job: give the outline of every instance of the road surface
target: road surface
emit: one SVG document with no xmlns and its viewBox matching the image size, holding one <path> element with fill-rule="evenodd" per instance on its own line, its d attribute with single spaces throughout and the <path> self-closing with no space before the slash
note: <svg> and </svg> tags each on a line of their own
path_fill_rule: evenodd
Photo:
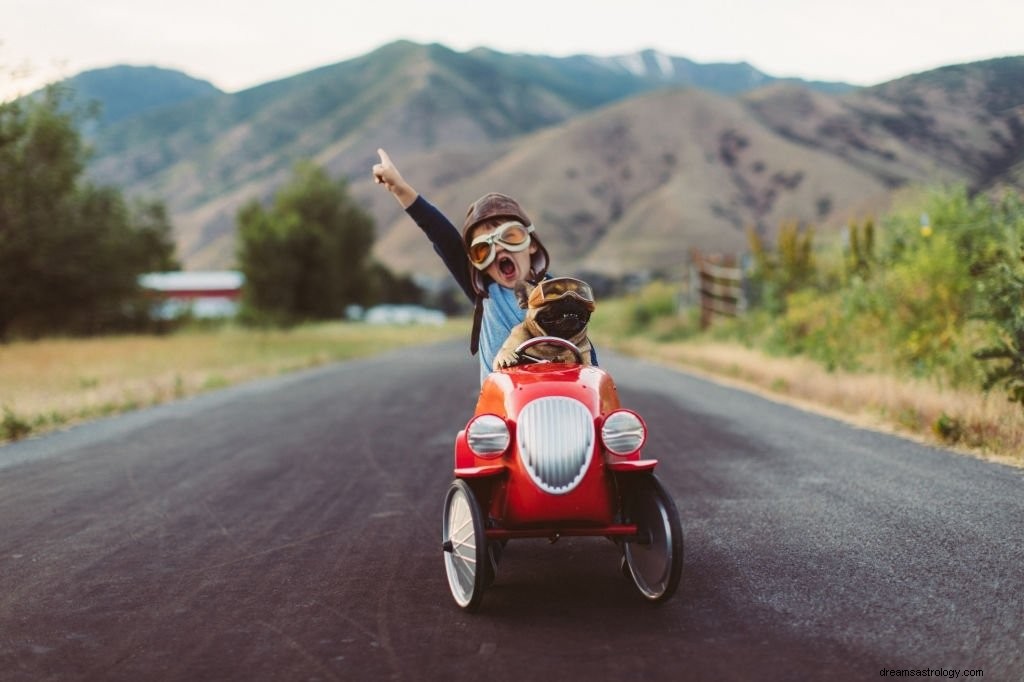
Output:
<svg viewBox="0 0 1024 682">
<path fill-rule="evenodd" d="M 471 414 L 477 390 L 477 367 L 460 342 L 399 352 L 258 382 L 0 448 L 0 679 L 7 681 L 74 680 L 862 680 L 879 679 L 882 669 L 982 671 L 987 680 L 1024 680 L 1024 472 L 854 427 L 654 365 L 601 353 L 625 404 L 645 416 L 651 433 L 645 453 L 660 459 L 659 476 L 678 502 L 685 538 L 684 578 L 676 597 L 660 607 L 643 603 L 619 572 L 615 546 L 603 539 L 526 540 L 509 543 L 498 577 L 477 614 L 463 614 L 448 596 L 440 547 L 441 502 L 451 478 L 453 438 Z"/>
</svg>

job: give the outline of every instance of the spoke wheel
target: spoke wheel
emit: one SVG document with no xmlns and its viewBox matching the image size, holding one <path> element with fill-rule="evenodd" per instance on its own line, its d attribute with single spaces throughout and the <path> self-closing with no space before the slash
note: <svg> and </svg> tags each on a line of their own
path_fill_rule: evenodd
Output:
<svg viewBox="0 0 1024 682">
<path fill-rule="evenodd" d="M 446 494 L 443 518 L 442 535 L 445 568 L 451 593 L 456 602 L 461 608 L 471 611 L 477 608 L 481 600 L 486 578 L 486 539 L 482 516 L 474 494 L 468 484 L 462 480 L 455 480 Z"/>
<path fill-rule="evenodd" d="M 625 513 L 627 522 L 637 524 L 641 541 L 626 541 L 624 548 L 625 563 L 630 576 L 641 595 L 650 601 L 657 602 L 669 599 L 677 589 L 681 577 L 683 557 L 683 536 L 678 512 L 673 500 L 654 476 L 650 475 L 632 481 L 625 502 Z"/>
</svg>

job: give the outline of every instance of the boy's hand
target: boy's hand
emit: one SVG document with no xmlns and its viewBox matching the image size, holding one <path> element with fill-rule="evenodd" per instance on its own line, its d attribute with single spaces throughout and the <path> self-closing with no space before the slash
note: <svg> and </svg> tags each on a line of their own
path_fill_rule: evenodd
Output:
<svg viewBox="0 0 1024 682">
<path fill-rule="evenodd" d="M 418 194 L 402 177 L 398 170 L 394 165 L 386 151 L 382 149 L 377 149 L 380 159 L 380 163 L 374 165 L 372 171 L 374 179 L 377 184 L 383 184 L 388 191 L 392 194 L 403 208 L 408 208 L 417 198 Z"/>
</svg>

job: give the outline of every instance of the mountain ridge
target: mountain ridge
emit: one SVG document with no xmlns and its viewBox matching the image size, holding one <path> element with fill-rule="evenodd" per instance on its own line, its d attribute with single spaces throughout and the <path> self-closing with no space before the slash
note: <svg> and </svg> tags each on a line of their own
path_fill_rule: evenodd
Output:
<svg viewBox="0 0 1024 682">
<path fill-rule="evenodd" d="M 71 92 L 73 104 L 88 106 L 94 103 L 99 105 L 96 120 L 91 123 L 93 130 L 121 122 L 127 119 L 179 103 L 223 93 L 208 81 L 198 79 L 180 71 L 153 66 L 125 65 L 116 65 L 110 67 L 86 70 L 63 80 L 57 84 Z M 37 96 L 39 92 L 28 95 L 32 97 Z"/>
<path fill-rule="evenodd" d="M 849 217 L 880 209 L 893 189 L 916 182 L 961 182 L 980 189 L 1001 183 L 1019 187 L 1024 171 L 1023 57 L 951 66 L 866 88 L 770 77 L 743 63 L 719 71 L 719 92 L 693 84 L 713 73 L 688 60 L 645 50 L 623 61 L 585 56 L 508 55 L 485 48 L 459 53 L 442 45 L 398 41 L 359 57 L 241 91 L 177 103 L 99 130 L 91 177 L 167 201 L 177 232 L 180 253 L 191 269 L 232 265 L 235 211 L 249 199 L 269 200 L 299 158 L 310 158 L 349 182 L 352 193 L 378 219 L 378 257 L 391 268 L 444 276 L 392 199 L 368 180 L 377 147 L 386 147 L 408 179 L 449 215 L 457 218 L 477 194 L 496 189 L 518 196 L 544 230 L 545 243 L 564 267 L 612 273 L 667 268 L 685 258 L 690 248 L 740 249 L 750 226 L 769 236 L 783 220 L 837 226 Z"/>
</svg>

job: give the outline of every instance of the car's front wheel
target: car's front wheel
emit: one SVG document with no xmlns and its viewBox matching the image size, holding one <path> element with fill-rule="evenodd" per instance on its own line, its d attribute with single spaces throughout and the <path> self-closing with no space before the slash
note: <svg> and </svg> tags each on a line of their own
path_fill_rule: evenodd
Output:
<svg viewBox="0 0 1024 682">
<path fill-rule="evenodd" d="M 658 602 L 669 599 L 677 589 L 681 577 L 683 558 L 683 536 L 678 512 L 673 500 L 654 475 L 644 475 L 631 481 L 626 494 L 624 514 L 626 522 L 638 525 L 638 538 L 624 542 L 625 566 L 637 589 L 648 600 Z"/>
<path fill-rule="evenodd" d="M 475 497 L 469 485 L 464 480 L 455 480 L 450 487 L 445 498 L 442 528 L 442 542 L 445 568 L 451 593 L 457 604 L 465 610 L 472 611 L 478 607 L 485 587 L 486 569 L 486 538 L 482 515 Z"/>
</svg>

